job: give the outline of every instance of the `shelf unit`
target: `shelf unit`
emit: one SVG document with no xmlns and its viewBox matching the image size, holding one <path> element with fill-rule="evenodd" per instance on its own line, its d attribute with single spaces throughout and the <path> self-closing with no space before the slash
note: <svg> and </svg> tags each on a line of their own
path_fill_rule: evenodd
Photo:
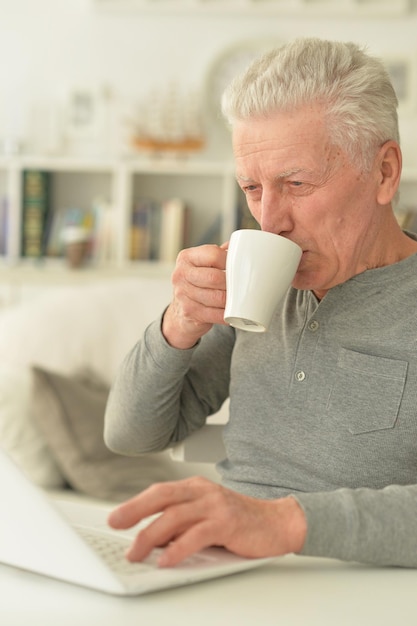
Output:
<svg viewBox="0 0 417 626">
<path fill-rule="evenodd" d="M 210 162 L 194 159 L 139 158 L 107 159 L 64 157 L 21 156 L 0 159 L 0 194 L 7 197 L 8 213 L 7 253 L 0 257 L 0 308 L 31 297 L 42 290 L 77 283 L 88 283 L 138 275 L 152 277 L 169 277 L 173 268 L 173 264 L 151 261 L 131 261 L 129 257 L 129 237 L 132 207 L 136 197 L 146 195 L 161 201 L 174 195 L 182 197 L 191 208 L 192 222 L 190 245 L 197 245 L 213 223 L 219 222 L 218 243 L 226 241 L 237 225 L 239 207 L 244 200 L 235 179 L 233 162 Z M 22 200 L 22 173 L 29 168 L 51 172 L 53 177 L 53 207 L 66 206 L 76 203 L 91 203 L 95 195 L 107 198 L 113 212 L 114 236 L 113 256 L 108 263 L 101 265 L 89 264 L 81 270 L 70 269 L 62 259 L 21 259 Z M 401 187 L 401 206 L 417 211 L 417 168 L 404 168 Z"/>
<path fill-rule="evenodd" d="M 227 239 L 235 227 L 235 221 L 238 190 L 234 175 L 234 168 L 231 162 L 212 162 L 188 159 L 147 158 L 103 159 L 70 157 L 52 158 L 37 156 L 23 156 L 0 159 L 0 193 L 7 198 L 8 214 L 7 250 L 3 257 L 3 265 L 11 266 L 34 262 L 21 257 L 22 208 L 22 179 L 24 170 L 38 170 L 50 172 L 53 180 L 51 201 L 53 211 L 77 205 L 81 208 L 91 206 L 95 198 L 103 198 L 111 208 L 113 231 L 113 253 L 110 262 L 110 268 L 127 269 L 131 264 L 129 257 L 129 242 L 132 208 L 136 198 L 147 196 L 159 202 L 175 197 L 181 198 L 190 209 L 190 232 L 189 245 L 197 245 L 214 222 L 219 224 L 218 238 L 223 241 Z"/>
</svg>

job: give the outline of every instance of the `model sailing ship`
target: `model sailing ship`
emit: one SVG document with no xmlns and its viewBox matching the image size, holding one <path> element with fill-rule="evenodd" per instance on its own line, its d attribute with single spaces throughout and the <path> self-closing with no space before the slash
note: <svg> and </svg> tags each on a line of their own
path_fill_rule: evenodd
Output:
<svg viewBox="0 0 417 626">
<path fill-rule="evenodd" d="M 155 90 L 143 101 L 139 105 L 133 123 L 133 131 L 132 144 L 136 149 L 147 150 L 158 154 L 167 153 L 177 153 L 181 154 L 201 150 L 204 145 L 203 118 L 200 98 L 197 93 L 190 93 L 185 96 L 180 93 L 177 87 L 174 83 L 165 92 Z"/>
</svg>

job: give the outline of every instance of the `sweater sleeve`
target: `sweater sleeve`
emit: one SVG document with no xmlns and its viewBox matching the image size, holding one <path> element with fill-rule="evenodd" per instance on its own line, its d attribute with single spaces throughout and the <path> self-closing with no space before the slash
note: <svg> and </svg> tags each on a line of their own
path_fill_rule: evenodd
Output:
<svg viewBox="0 0 417 626">
<path fill-rule="evenodd" d="M 185 438 L 204 424 L 207 417 L 218 410 L 229 394 L 230 361 L 234 340 L 234 331 L 228 327 L 215 326 L 199 342 L 196 346 L 188 350 L 175 349 L 166 342 L 161 331 L 161 318 L 147 328 L 143 336 L 126 356 L 113 383 L 106 408 L 104 436 L 106 445 L 115 452 L 128 455 L 135 455 L 162 450 Z"/>
<path fill-rule="evenodd" d="M 306 514 L 308 531 L 302 554 L 309 556 L 319 556 L 387 566 L 417 567 L 417 485 L 405 486 L 392 485 L 380 490 L 363 488 L 357 489 L 341 489 L 333 492 L 297 494 L 294 496 Z"/>
</svg>

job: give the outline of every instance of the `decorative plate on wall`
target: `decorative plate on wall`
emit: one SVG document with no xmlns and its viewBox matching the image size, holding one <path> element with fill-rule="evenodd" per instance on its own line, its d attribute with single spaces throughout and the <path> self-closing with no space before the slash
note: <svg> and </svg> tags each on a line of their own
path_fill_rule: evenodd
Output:
<svg viewBox="0 0 417 626">
<path fill-rule="evenodd" d="M 210 114 L 223 126 L 225 125 L 221 115 L 220 103 L 223 91 L 232 80 L 236 76 L 245 70 L 255 58 L 274 47 L 282 45 L 282 41 L 272 39 L 268 38 L 240 42 L 222 51 L 214 60 L 209 69 L 206 83 L 207 95 L 206 99 Z"/>
</svg>

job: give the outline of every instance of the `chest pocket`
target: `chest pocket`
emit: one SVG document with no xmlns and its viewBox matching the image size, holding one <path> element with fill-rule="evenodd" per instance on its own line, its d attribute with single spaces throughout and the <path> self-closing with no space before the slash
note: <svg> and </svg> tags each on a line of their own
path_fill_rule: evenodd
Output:
<svg viewBox="0 0 417 626">
<path fill-rule="evenodd" d="M 329 413 L 340 418 L 351 434 L 358 434 L 393 428 L 396 422 L 406 379 L 408 363 L 404 361 L 372 356 L 342 348 L 339 355 L 335 380 L 329 399 L 328 406 Z"/>
</svg>

